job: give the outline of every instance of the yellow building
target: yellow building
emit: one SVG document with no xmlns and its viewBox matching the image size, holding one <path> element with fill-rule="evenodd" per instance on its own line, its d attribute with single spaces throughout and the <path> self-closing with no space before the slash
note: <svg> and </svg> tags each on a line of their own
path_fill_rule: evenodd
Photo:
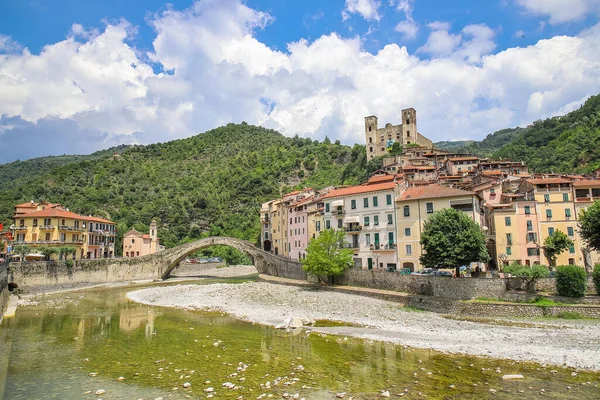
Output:
<svg viewBox="0 0 600 400">
<path fill-rule="evenodd" d="M 319 236 L 321 232 L 325 229 L 324 210 L 324 202 L 319 198 L 315 198 L 312 202 L 308 204 L 307 213 L 307 222 L 308 242 L 313 239 Z"/>
<path fill-rule="evenodd" d="M 422 253 L 420 242 L 424 222 L 435 212 L 447 208 L 453 208 L 467 213 L 479 226 L 482 222 L 480 207 L 480 200 L 476 193 L 434 184 L 422 186 L 417 186 L 404 189 L 396 199 L 396 212 L 398 247 L 398 263 L 400 268 L 408 268 L 414 271 L 422 268 L 419 259 Z M 484 265 L 480 265 L 481 270 L 485 270 Z"/>
<path fill-rule="evenodd" d="M 556 261 L 556 265 L 583 265 L 583 255 L 576 250 L 581 248 L 581 241 L 575 234 L 577 227 L 577 223 L 574 206 L 572 187 L 573 181 L 562 178 L 546 178 L 544 179 L 528 179 L 523 181 L 519 187 L 519 192 L 524 194 L 527 199 L 535 200 L 538 223 L 539 242 L 542 246 L 547 237 L 551 235 L 555 231 L 559 230 L 566 234 L 575 244 L 569 249 L 558 256 Z"/>
<path fill-rule="evenodd" d="M 588 180 L 577 181 L 572 184 L 575 213 L 575 218 L 579 219 L 583 210 L 587 209 L 594 201 L 600 201 L 600 179 Z M 586 267 L 586 270 L 591 270 L 595 264 L 600 263 L 600 253 L 593 251 L 584 251 L 585 247 L 585 244 L 582 240 L 577 229 L 576 229 L 575 233 L 577 241 L 582 247 L 578 250 L 582 257 L 582 262 L 577 264 Z"/>
<path fill-rule="evenodd" d="M 59 204 L 47 203 L 37 203 L 33 202 L 16 205 L 11 229 L 14 240 L 13 245 L 25 245 L 35 249 L 43 246 L 56 247 L 68 246 L 76 248 L 75 259 L 113 257 L 116 230 L 114 222 L 91 216 L 82 216 L 70 211 Z M 59 255 L 53 255 L 52 258 L 56 259 Z"/>
<path fill-rule="evenodd" d="M 282 218 L 282 212 L 283 214 L 285 209 L 282 205 L 282 201 L 279 199 L 274 201 L 271 207 L 271 215 L 270 219 L 271 221 L 272 247 L 272 252 L 277 255 L 283 255 L 284 247 L 284 234 L 286 230 L 285 218 Z"/>
</svg>

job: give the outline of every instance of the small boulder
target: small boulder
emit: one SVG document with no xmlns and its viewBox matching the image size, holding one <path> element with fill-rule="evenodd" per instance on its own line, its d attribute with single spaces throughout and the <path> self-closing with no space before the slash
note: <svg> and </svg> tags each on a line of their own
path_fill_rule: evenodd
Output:
<svg viewBox="0 0 600 400">
<path fill-rule="evenodd" d="M 520 374 L 506 374 L 508 375 L 503 375 L 502 378 L 504 380 L 513 380 L 524 379 L 524 376 Z"/>
</svg>

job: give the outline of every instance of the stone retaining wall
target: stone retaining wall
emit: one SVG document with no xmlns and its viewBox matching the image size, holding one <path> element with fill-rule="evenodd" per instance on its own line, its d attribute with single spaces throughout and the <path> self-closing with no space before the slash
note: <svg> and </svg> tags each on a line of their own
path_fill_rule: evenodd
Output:
<svg viewBox="0 0 600 400">
<path fill-rule="evenodd" d="M 16 283 L 21 291 L 25 293 L 44 291 L 106 283 L 148 279 L 156 279 L 160 277 L 164 268 L 162 264 L 146 261 L 135 260 L 134 258 L 119 258 L 115 259 L 81 260 L 75 261 L 72 268 L 68 268 L 64 261 L 11 263 L 10 267 L 11 273 L 11 281 Z"/>
<path fill-rule="evenodd" d="M 201 263 L 201 264 L 181 262 L 171 273 L 172 276 L 179 276 L 177 277 L 186 276 L 198 276 L 203 275 L 206 270 L 215 269 L 213 268 L 221 267 L 227 265 L 223 262 L 219 263 Z"/>
<path fill-rule="evenodd" d="M 9 299 L 8 282 L 8 262 L 0 263 L 0 322 L 2 321 L 3 317 L 5 311 L 8 306 Z"/>
<path fill-rule="evenodd" d="M 501 298 L 506 292 L 506 283 L 504 279 L 490 278 L 454 278 L 437 276 L 403 275 L 396 272 L 356 269 L 350 269 L 334 281 L 337 284 L 387 290 L 392 290 L 415 294 L 442 297 L 449 299 L 473 299 L 479 297 L 486 297 Z"/>
<path fill-rule="evenodd" d="M 537 281 L 535 287 L 536 291 L 549 292 L 556 292 L 556 278 L 542 278 Z M 525 290 L 523 279 L 519 278 L 505 278 L 507 283 L 507 290 Z M 587 282 L 587 293 L 591 294 L 595 293 L 595 290 L 592 276 L 590 275 Z"/>
</svg>

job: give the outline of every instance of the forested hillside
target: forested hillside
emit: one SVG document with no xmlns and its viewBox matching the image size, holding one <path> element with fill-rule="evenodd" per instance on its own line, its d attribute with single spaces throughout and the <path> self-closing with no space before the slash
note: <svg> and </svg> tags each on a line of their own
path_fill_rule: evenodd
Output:
<svg viewBox="0 0 600 400">
<path fill-rule="evenodd" d="M 452 151 L 470 153 L 484 157 L 503 158 L 519 161 L 526 161 L 535 172 L 579 172 L 584 173 L 600 168 L 600 129 L 600 95 L 590 97 L 581 108 L 563 116 L 537 121 L 527 128 L 511 128 L 501 130 L 489 135 L 480 142 L 445 142 L 435 143 L 438 147 Z"/>
<path fill-rule="evenodd" d="M 295 187 L 309 186 L 319 188 L 330 185 L 357 184 L 365 178 L 367 170 L 377 168 L 374 162 L 367 166 L 364 146 L 358 145 L 352 147 L 300 138 L 288 138 L 274 131 L 242 123 L 238 125 L 232 124 L 186 139 L 125 149 L 120 156 L 113 156 L 113 152 L 108 152 L 99 157 L 38 170 L 32 167 L 28 174 L 18 174 L 10 180 L 4 179 L 0 183 L 0 221 L 10 224 L 14 204 L 34 199 L 58 202 L 81 214 L 94 214 L 117 222 L 120 235 L 133 226 L 144 232 L 153 217 L 159 221 L 159 236 L 163 244 L 171 246 L 206 235 L 228 235 L 257 242 L 260 230 L 258 214 L 261 203 Z M 18 169 L 24 164 L 12 163 L 0 167 L 5 169 L 14 164 Z M 37 165 L 35 160 L 29 160 L 28 165 Z M 121 249 L 119 235 L 116 248 Z"/>
</svg>

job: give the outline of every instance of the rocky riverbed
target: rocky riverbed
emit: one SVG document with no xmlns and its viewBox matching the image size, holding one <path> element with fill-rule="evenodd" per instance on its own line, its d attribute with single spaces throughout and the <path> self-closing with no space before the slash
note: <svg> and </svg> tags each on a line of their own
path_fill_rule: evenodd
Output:
<svg viewBox="0 0 600 400">
<path fill-rule="evenodd" d="M 420 348 L 454 353 L 475 355 L 600 371 L 600 321 L 592 320 L 534 320 L 531 325 L 508 326 L 449 319 L 437 314 L 404 309 L 396 303 L 354 295 L 259 282 L 241 284 L 179 285 L 175 291 L 173 286 L 149 288 L 128 293 L 128 298 L 144 304 L 191 309 L 207 309 L 225 312 L 244 320 L 274 326 L 294 317 L 310 320 L 332 320 L 345 322 L 356 326 L 314 327 L 305 327 L 309 330 L 390 342 Z"/>
</svg>

